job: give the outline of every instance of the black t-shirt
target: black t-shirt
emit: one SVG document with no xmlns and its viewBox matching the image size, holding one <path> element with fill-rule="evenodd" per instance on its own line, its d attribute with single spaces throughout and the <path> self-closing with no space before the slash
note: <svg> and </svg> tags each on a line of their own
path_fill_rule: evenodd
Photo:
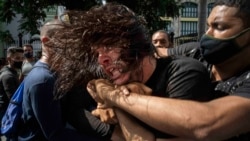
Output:
<svg viewBox="0 0 250 141">
<path fill-rule="evenodd" d="M 173 56 L 166 58 L 158 59 L 156 68 L 153 74 L 150 78 L 145 84 L 150 87 L 153 91 L 153 95 L 173 98 L 184 99 L 191 99 L 193 100 L 204 101 L 210 100 L 214 97 L 211 94 L 211 84 L 208 71 L 200 62 L 194 59 L 186 57 L 180 57 Z"/>
<path fill-rule="evenodd" d="M 146 85 L 150 87 L 153 91 L 152 94 L 156 96 L 174 98 L 183 99 L 187 99 L 201 101 L 207 101 L 213 99 L 214 97 L 212 94 L 212 87 L 210 79 L 209 74 L 206 68 L 203 64 L 196 60 L 191 58 L 179 56 L 180 57 L 171 56 L 166 58 L 158 59 L 156 68 L 152 75 L 146 83 Z M 169 138 L 174 136 L 169 135 L 148 127 L 154 133 L 157 138 Z"/>
<path fill-rule="evenodd" d="M 213 82 L 212 86 L 214 91 L 213 90 L 213 94 L 216 98 L 231 95 L 241 96 L 246 98 L 250 98 L 250 67 L 249 67 L 240 72 L 237 74 L 226 80 L 221 81 L 217 82 Z M 196 43 L 190 43 L 183 45 L 179 47 L 171 48 L 168 50 L 168 54 L 171 55 L 175 55 L 186 56 L 197 59 L 198 60 L 204 64 L 207 68 L 207 69 L 211 74 L 211 64 L 209 64 L 203 59 L 199 49 L 199 44 L 198 42 Z M 229 139 L 226 140 L 228 141 L 249 141 L 250 139 L 250 133 L 246 133 L 234 137 Z"/>
<path fill-rule="evenodd" d="M 230 95 L 234 95 L 250 98 L 250 66 L 239 73 L 226 80 L 215 82 L 212 84 L 214 88 L 214 90 L 216 97 L 218 97 Z M 178 47 L 168 49 L 168 54 L 170 55 L 174 55 L 185 56 L 193 58 L 198 60 L 203 63 L 209 72 L 210 74 L 211 72 L 211 65 L 206 62 L 202 57 L 199 47 L 199 42 L 190 42 L 192 43 L 187 43 L 182 45 Z"/>
</svg>

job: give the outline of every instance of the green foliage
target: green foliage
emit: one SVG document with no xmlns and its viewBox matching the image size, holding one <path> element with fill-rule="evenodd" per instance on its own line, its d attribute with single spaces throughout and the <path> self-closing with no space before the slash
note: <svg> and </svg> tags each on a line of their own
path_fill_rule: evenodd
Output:
<svg viewBox="0 0 250 141">
<path fill-rule="evenodd" d="M 93 6 L 97 4 L 101 4 L 101 0 L 0 0 L 0 21 L 10 23 L 17 14 L 21 14 L 22 16 L 20 21 L 19 30 L 20 33 L 29 33 L 32 35 L 38 33 L 38 29 L 41 25 L 41 21 L 45 21 L 46 15 L 45 9 L 50 8 L 57 5 L 64 5 L 68 9 L 86 10 Z M 179 10 L 180 6 L 173 0 L 105 0 L 108 2 L 113 2 L 115 1 L 119 3 L 123 4 L 127 6 L 133 10 L 138 14 L 144 16 L 148 24 L 148 28 L 152 31 L 165 28 L 166 27 L 166 23 L 160 19 L 160 15 L 161 16 L 175 17 L 179 15 Z"/>
<path fill-rule="evenodd" d="M 110 1 L 116 1 L 125 5 L 132 9 L 132 10 L 138 14 L 143 16 L 146 19 L 148 27 L 151 33 L 157 30 L 161 29 L 165 29 L 167 25 L 166 26 L 166 21 L 163 21 L 159 18 L 164 16 L 173 18 L 179 16 L 179 10 L 181 7 L 181 5 L 175 0 L 107 0 Z"/>
<path fill-rule="evenodd" d="M 11 5 L 11 1 L 5 0 L 6 1 L 1 1 L 0 10 L 0 20 L 4 22 L 10 23 L 15 16 L 15 14 L 11 7 L 12 3 Z"/>
<path fill-rule="evenodd" d="M 20 21 L 18 22 L 20 23 L 19 28 L 19 32 L 22 33 L 31 33 L 32 35 L 38 33 L 39 33 L 38 28 L 40 25 L 41 27 L 41 21 L 44 21 L 46 14 L 44 9 L 48 8 L 54 3 L 52 3 L 48 0 L 38 1 L 40 0 L 3 0 L 3 4 L 1 9 L 0 10 L 0 20 L 3 22 L 10 23 L 16 15 L 17 14 L 21 14 L 22 16 Z"/>
<path fill-rule="evenodd" d="M 11 35 L 9 31 L 7 30 L 5 31 L 0 31 L 0 41 L 7 43 L 15 42 L 14 41 L 14 40 Z"/>
</svg>

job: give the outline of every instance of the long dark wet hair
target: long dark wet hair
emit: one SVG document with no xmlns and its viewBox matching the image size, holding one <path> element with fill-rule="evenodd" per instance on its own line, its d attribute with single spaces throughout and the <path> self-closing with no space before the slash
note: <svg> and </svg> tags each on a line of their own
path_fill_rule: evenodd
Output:
<svg viewBox="0 0 250 141">
<path fill-rule="evenodd" d="M 49 41 L 48 41 L 43 44 L 49 48 L 50 54 L 48 57 L 48 62 L 52 71 L 55 72 L 57 78 L 56 81 L 54 92 L 55 99 L 58 99 L 62 97 L 70 90 L 74 87 L 80 86 L 85 87 L 87 82 L 92 79 L 98 77 L 96 76 L 101 76 L 101 71 L 98 67 L 94 67 L 96 62 L 93 56 L 89 53 L 90 49 L 85 43 L 82 39 L 82 35 L 84 27 L 81 27 L 81 25 L 74 25 L 70 24 L 66 15 L 54 23 L 46 26 L 59 26 L 59 28 L 53 29 L 47 31 L 47 36 L 49 37 Z M 79 11 L 78 14 L 79 14 L 83 11 Z M 45 27 L 48 28 L 50 27 Z"/>
<path fill-rule="evenodd" d="M 55 34 L 54 39 L 50 41 L 50 46 L 53 46 L 54 54 L 50 61 L 51 69 L 56 71 L 58 76 L 56 85 L 57 87 L 57 98 L 62 96 L 74 86 L 79 85 L 84 85 L 91 79 L 96 78 L 105 77 L 97 63 L 97 57 L 94 50 L 101 45 L 111 47 L 120 47 L 123 49 L 121 53 L 120 59 L 128 63 L 130 67 L 129 69 L 138 73 L 138 75 L 142 75 L 142 67 L 140 63 L 145 56 L 153 56 L 154 52 L 154 48 L 151 43 L 145 25 L 146 23 L 143 17 L 138 16 L 126 6 L 113 3 L 109 3 L 101 6 L 96 6 L 87 11 L 66 11 L 60 18 L 63 25 Z"/>
</svg>

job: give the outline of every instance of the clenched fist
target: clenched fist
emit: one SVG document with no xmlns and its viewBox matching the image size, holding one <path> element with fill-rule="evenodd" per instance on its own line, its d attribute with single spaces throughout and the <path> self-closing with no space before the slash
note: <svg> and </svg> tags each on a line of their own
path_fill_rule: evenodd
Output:
<svg viewBox="0 0 250 141">
<path fill-rule="evenodd" d="M 103 108 L 112 107 L 114 102 L 122 96 L 129 96 L 129 95 L 131 92 L 139 94 L 150 95 L 151 95 L 152 91 L 152 90 L 143 84 L 142 83 L 134 82 L 124 85 L 118 86 L 113 84 L 109 81 L 104 79 L 95 79 L 97 80 L 92 80 L 88 83 L 87 88 L 88 91 L 95 101 L 99 103 L 98 105 L 99 107 L 97 108 Z"/>
</svg>

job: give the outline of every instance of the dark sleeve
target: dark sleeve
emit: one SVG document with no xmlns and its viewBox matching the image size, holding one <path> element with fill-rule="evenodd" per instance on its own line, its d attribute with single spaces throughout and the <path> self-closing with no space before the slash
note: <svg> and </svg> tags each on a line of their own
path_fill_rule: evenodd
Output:
<svg viewBox="0 0 250 141">
<path fill-rule="evenodd" d="M 17 79 L 14 75 L 7 73 L 4 74 L 6 75 L 2 75 L 2 81 L 4 89 L 5 92 L 9 100 L 10 100 L 10 99 L 18 87 L 18 84 Z"/>
<path fill-rule="evenodd" d="M 233 93 L 230 94 L 232 95 L 239 96 L 247 98 L 250 98 L 250 81 L 246 84 L 244 84 L 244 86 L 238 89 Z"/>
<path fill-rule="evenodd" d="M 37 121 L 39 124 L 45 137 L 49 140 L 54 141 L 70 141 L 91 140 L 95 140 L 95 139 L 83 134 L 80 134 L 74 130 L 72 130 L 65 128 L 64 122 L 63 122 L 61 110 L 60 103 L 58 100 L 54 100 L 53 97 L 53 89 L 54 83 L 49 82 L 44 84 L 35 85 L 32 88 L 30 96 L 31 102 L 35 117 L 36 117 Z"/>
<path fill-rule="evenodd" d="M 201 101 L 205 101 L 209 100 L 213 98 L 212 91 L 211 80 L 210 82 L 209 74 L 204 66 L 199 62 L 198 61 L 191 58 L 186 58 L 184 59 L 180 59 L 176 60 L 167 68 L 169 72 L 169 76 L 167 88 L 166 92 L 170 95 L 168 96 L 172 98 L 185 99 L 189 99 Z"/>
<path fill-rule="evenodd" d="M 239 77 L 235 77 L 235 82 L 230 82 L 230 79 L 229 82 L 227 81 L 221 83 L 224 83 L 224 85 L 220 85 L 219 83 L 216 89 L 219 90 L 229 93 L 231 95 L 239 96 L 247 98 L 250 98 L 250 72 L 246 72 L 246 73 Z M 233 86 L 228 86 L 230 84 Z"/>
<path fill-rule="evenodd" d="M 185 43 L 173 48 L 168 48 L 168 50 L 167 51 L 169 56 L 173 55 L 177 55 L 182 56 L 191 57 L 197 59 L 201 58 L 200 57 L 199 42 L 188 42 L 190 43 Z"/>
<path fill-rule="evenodd" d="M 92 115 L 90 111 L 96 108 L 96 103 L 88 93 L 86 89 L 77 87 L 73 90 L 69 92 L 62 102 L 63 108 L 63 112 L 66 118 L 67 122 L 68 122 L 77 130 L 81 132 L 86 134 L 96 136 L 105 139 L 110 139 L 112 135 L 114 127 L 115 126 L 100 121 L 100 119 Z"/>
</svg>

